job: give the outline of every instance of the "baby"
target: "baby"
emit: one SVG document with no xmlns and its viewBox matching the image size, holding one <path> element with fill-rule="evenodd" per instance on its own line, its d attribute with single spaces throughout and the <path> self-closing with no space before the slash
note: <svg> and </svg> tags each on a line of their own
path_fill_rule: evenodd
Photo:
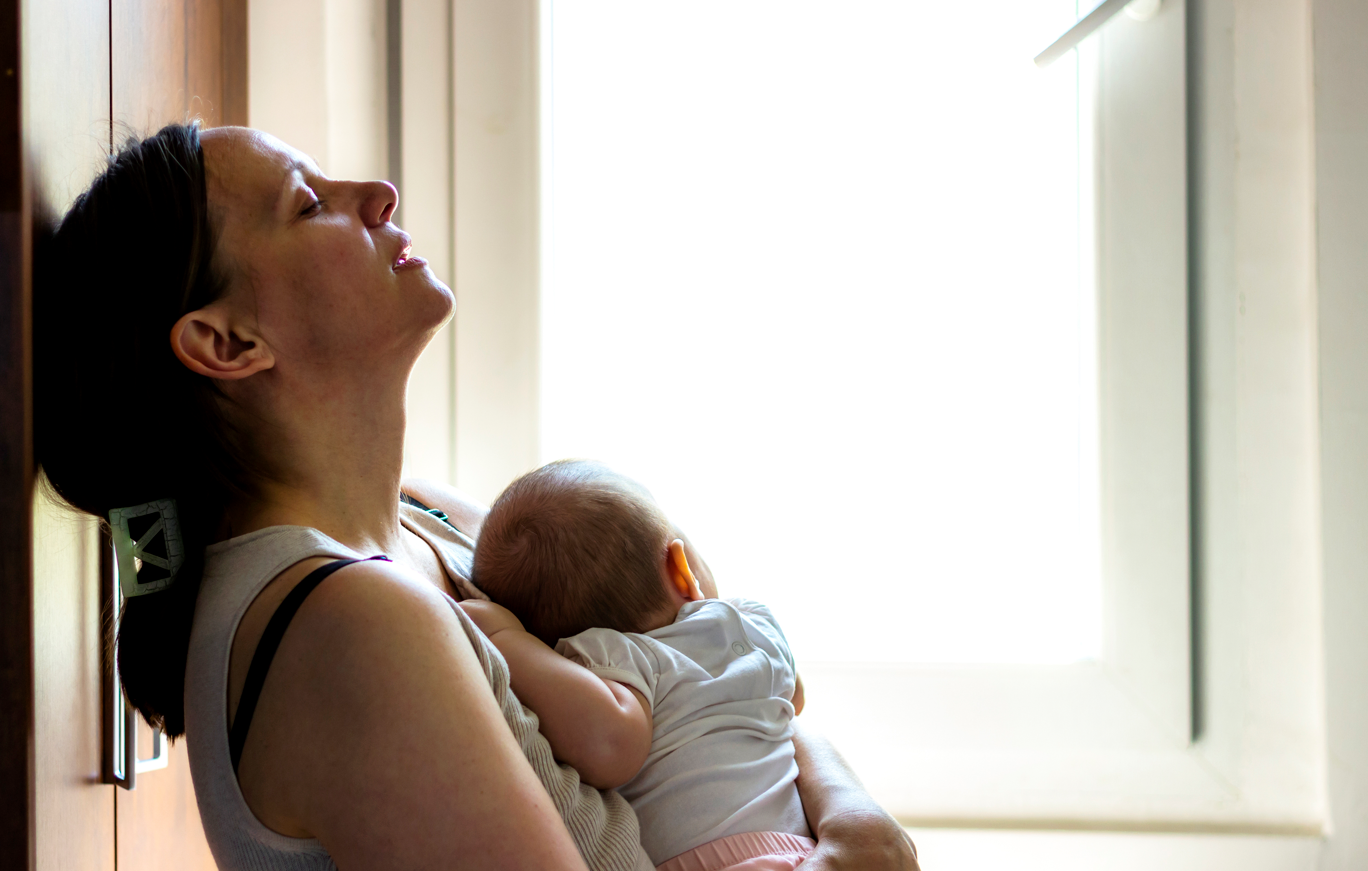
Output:
<svg viewBox="0 0 1368 871">
<path fill-rule="evenodd" d="M 797 787 L 791 721 L 803 706 L 802 689 L 786 639 L 768 608 L 742 599 L 720 600 L 707 566 L 642 487 L 595 462 L 557 461 L 517 479 L 494 503 L 481 530 L 471 580 L 493 600 L 461 603 L 508 661 L 515 693 L 536 715 L 557 758 L 577 769 L 584 781 L 603 789 L 618 788 L 640 818 L 643 845 L 654 863 L 671 871 L 691 869 L 793 869 L 813 847 Z"/>
</svg>

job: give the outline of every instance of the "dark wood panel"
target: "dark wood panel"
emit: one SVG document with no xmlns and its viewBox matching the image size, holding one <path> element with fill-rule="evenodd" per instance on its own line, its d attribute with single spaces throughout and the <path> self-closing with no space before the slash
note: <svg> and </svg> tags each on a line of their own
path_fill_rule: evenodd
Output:
<svg viewBox="0 0 1368 871">
<path fill-rule="evenodd" d="M 111 66 L 114 116 L 118 140 L 120 125 L 137 134 L 152 132 L 164 124 L 198 118 L 207 126 L 246 122 L 247 0 L 113 0 L 112 30 L 113 62 Z"/>
<path fill-rule="evenodd" d="M 41 483 L 34 501 L 34 590 L 36 685 L 36 797 L 37 869 L 70 869 L 114 871 L 114 786 L 101 784 L 105 707 L 102 703 L 103 600 L 99 567 L 99 533 L 96 521 L 49 498 Z"/>
<path fill-rule="evenodd" d="M 31 400 L 29 389 L 29 305 L 25 290 L 27 266 L 27 220 L 20 210 L 0 210 L 0 809 L 0 869 L 27 869 L 33 867 L 34 845 L 34 714 L 30 526 L 27 504 L 32 481 Z M 0 136 L 7 135 L 9 125 L 0 117 Z M 13 63 L 12 57 L 0 56 L 0 64 Z M 13 174 L 0 169 L 0 176 Z M 18 147 L 8 149 L 17 156 Z M 8 191 L 0 197 L 12 198 Z"/>
<path fill-rule="evenodd" d="M 128 135 L 143 136 L 170 122 L 184 122 L 191 109 L 191 95 L 188 89 L 188 49 L 186 37 L 185 3 L 178 0 L 111 0 L 111 89 L 116 142 Z"/>
<path fill-rule="evenodd" d="M 0 0 L 0 810 L 0 869 L 32 869 L 35 861 L 33 718 L 34 714 L 29 497 L 32 475 L 28 268 L 28 216 L 24 207 L 21 95 L 20 0 Z"/>
<path fill-rule="evenodd" d="M 116 132 L 149 133 L 167 123 L 199 118 L 208 127 L 247 121 L 247 0 L 113 0 L 111 27 L 111 92 Z M 117 868 L 144 871 L 212 871 L 215 867 L 198 814 L 185 746 L 182 742 L 172 747 L 169 767 L 139 775 L 135 791 L 117 790 Z M 139 720 L 140 753 L 151 753 L 150 733 Z"/>
<path fill-rule="evenodd" d="M 0 287 L 4 304 L 0 396 L 4 464 L 0 508 L 4 513 L 0 631 L 3 759 L 0 772 L 10 792 L 0 797 L 5 835 L 0 844 L 0 868 L 64 868 L 213 869 L 199 819 L 183 747 L 176 748 L 170 768 L 145 774 L 133 794 L 100 783 L 104 707 L 101 689 L 102 603 L 98 555 L 101 548 L 93 519 L 76 516 L 39 495 L 29 512 L 32 469 L 28 388 L 28 209 L 18 211 L 24 189 L 14 180 L 0 191 L 16 209 L 13 221 L 0 220 L 4 259 Z M 29 183 L 41 212 L 58 215 L 100 169 L 114 139 L 196 115 L 209 124 L 246 120 L 246 1 L 237 0 L 0 0 L 0 12 L 19 4 L 23 15 L 23 115 L 17 100 L 7 120 L 15 137 L 22 128 L 25 148 L 0 146 L 0 159 L 16 178 L 20 153 L 31 159 Z M 15 547 L 8 539 L 17 535 L 25 544 Z"/>
<path fill-rule="evenodd" d="M 196 114 L 210 124 L 246 121 L 246 0 L 0 0 L 0 809 L 0 869 L 74 868 L 110 871 L 121 861 L 124 868 L 213 869 L 198 815 L 183 746 L 175 749 L 170 768 L 146 774 L 133 794 L 99 783 L 102 742 L 100 545 L 93 520 L 73 515 L 40 496 L 34 503 L 31 412 L 29 260 L 32 202 L 42 214 L 59 214 L 100 169 L 118 124 L 136 133 Z"/>
<path fill-rule="evenodd" d="M 22 210 L 24 169 L 21 156 L 22 152 L 21 49 L 20 42 L 21 32 L 20 23 L 21 0 L 0 0 L 0 212 L 19 214 Z"/>
<path fill-rule="evenodd" d="M 183 12 L 185 23 L 185 55 L 184 59 L 188 108 L 192 116 L 201 117 L 208 126 L 224 125 L 223 114 L 222 0 L 184 0 Z"/>
<path fill-rule="evenodd" d="M 34 854 L 34 725 L 33 640 L 29 496 L 32 481 L 31 400 L 29 389 L 29 310 L 25 278 L 27 270 L 27 220 L 20 210 L 0 210 L 0 809 L 0 869 L 32 869 Z M 0 118 L 0 137 L 7 133 L 5 120 Z M 12 59 L 0 56 L 0 65 Z M 17 156 L 18 147 L 8 149 Z"/>
<path fill-rule="evenodd" d="M 108 0 L 24 0 L 25 107 L 24 132 L 31 188 L 37 198 L 35 207 L 59 216 L 102 168 L 110 148 L 110 110 L 108 26 L 109 18 Z"/>
<path fill-rule="evenodd" d="M 181 741 L 171 747 L 171 757 L 168 768 L 139 775 L 135 791 L 117 789 L 117 868 L 141 871 L 212 871 L 216 868 L 204 834 L 196 803 L 185 742 Z M 139 752 L 143 755 L 150 754 L 150 731 L 139 720 Z"/>
<path fill-rule="evenodd" d="M 248 125 L 248 0 L 222 0 L 222 25 L 221 54 L 223 90 L 222 99 L 222 124 L 244 126 Z"/>
<path fill-rule="evenodd" d="M 102 756 L 102 616 L 95 521 L 57 504 L 41 489 L 33 501 L 32 609 L 34 625 L 35 736 L 34 740 L 36 860 L 38 870 L 69 868 L 114 871 L 114 788 L 100 783 Z M 24 138 L 33 208 L 38 219 L 58 216 L 101 169 L 110 146 L 108 0 L 23 0 Z"/>
</svg>

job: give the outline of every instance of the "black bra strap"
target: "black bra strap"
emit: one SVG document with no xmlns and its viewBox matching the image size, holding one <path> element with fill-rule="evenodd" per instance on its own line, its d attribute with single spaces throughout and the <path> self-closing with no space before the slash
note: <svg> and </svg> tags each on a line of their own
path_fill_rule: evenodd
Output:
<svg viewBox="0 0 1368 871">
<path fill-rule="evenodd" d="M 230 753 L 233 770 L 237 771 L 250 726 L 268 671 L 289 624 L 308 595 L 324 580 L 336 571 L 348 565 L 365 560 L 353 559 L 339 559 L 321 566 L 310 573 L 288 593 L 271 618 L 257 645 L 244 683 L 237 710 L 229 732 Z M 389 561 L 384 555 L 367 558 Z"/>
</svg>

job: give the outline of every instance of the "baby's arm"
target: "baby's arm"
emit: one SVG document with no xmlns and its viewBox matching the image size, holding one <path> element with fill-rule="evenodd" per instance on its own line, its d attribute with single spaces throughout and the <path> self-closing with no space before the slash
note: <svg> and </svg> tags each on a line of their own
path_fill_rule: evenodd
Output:
<svg viewBox="0 0 1368 871">
<path fill-rule="evenodd" d="M 584 782 L 604 790 L 620 786 L 636 775 L 648 756 L 652 737 L 651 706 L 639 691 L 618 682 L 604 679 L 560 655 L 525 630 L 512 612 L 490 601 L 465 600 L 460 605 L 508 661 L 512 687 L 519 700 L 539 715 L 541 732 L 548 741 L 556 758 L 576 769 Z"/>
</svg>

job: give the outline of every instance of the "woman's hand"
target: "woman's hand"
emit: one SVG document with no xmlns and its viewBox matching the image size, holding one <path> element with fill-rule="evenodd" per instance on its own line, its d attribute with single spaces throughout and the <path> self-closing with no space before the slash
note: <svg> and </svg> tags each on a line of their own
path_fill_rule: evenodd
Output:
<svg viewBox="0 0 1368 871">
<path fill-rule="evenodd" d="M 804 871 L 919 871 L 915 848 L 911 840 L 893 818 L 885 813 L 854 813 L 823 821 L 816 831 L 818 842 L 814 851 L 802 864 Z"/>
<path fill-rule="evenodd" d="M 802 865 L 806 871 L 919 871 L 915 847 L 900 825 L 869 796 L 856 776 L 828 741 L 805 729 L 795 720 L 795 755 L 799 770 L 798 787 L 811 830 L 819 844 Z"/>
</svg>

